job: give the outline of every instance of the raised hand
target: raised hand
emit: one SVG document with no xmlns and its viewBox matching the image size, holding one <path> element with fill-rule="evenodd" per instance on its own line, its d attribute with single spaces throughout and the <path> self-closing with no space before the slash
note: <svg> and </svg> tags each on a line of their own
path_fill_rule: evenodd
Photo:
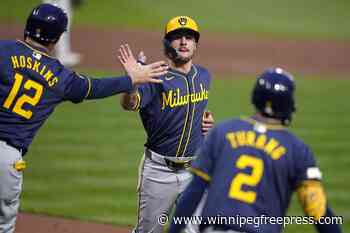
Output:
<svg viewBox="0 0 350 233">
<path fill-rule="evenodd" d="M 137 62 L 128 44 L 120 46 L 119 50 L 119 54 L 118 58 L 124 69 L 131 78 L 134 85 L 145 83 L 162 83 L 162 80 L 158 79 L 158 77 L 167 74 L 168 67 L 164 61 L 160 61 L 156 62 L 146 65 L 142 65 Z"/>
</svg>

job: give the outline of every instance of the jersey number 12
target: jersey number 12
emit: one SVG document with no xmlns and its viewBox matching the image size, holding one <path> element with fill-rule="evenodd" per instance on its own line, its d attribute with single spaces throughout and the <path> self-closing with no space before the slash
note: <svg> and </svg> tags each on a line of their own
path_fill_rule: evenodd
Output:
<svg viewBox="0 0 350 233">
<path fill-rule="evenodd" d="M 25 90 L 29 90 L 33 89 L 34 91 L 34 96 L 29 96 L 25 94 L 23 94 L 19 97 L 15 103 L 14 107 L 12 108 L 12 112 L 16 113 L 21 116 L 27 119 L 31 119 L 33 112 L 29 110 L 25 110 L 23 109 L 23 105 L 27 103 L 28 104 L 34 106 L 36 106 L 40 100 L 41 97 L 43 92 L 43 86 L 40 84 L 32 80 L 28 80 L 23 83 L 23 75 L 16 73 L 14 77 L 15 81 L 10 92 L 3 105 L 4 108 L 9 109 L 12 105 L 21 87 L 22 83 Z"/>
</svg>

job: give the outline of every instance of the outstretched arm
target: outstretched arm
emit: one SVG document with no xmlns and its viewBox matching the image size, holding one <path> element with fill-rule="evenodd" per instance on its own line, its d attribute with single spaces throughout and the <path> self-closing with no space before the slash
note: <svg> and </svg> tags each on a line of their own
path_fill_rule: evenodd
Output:
<svg viewBox="0 0 350 233">
<path fill-rule="evenodd" d="M 160 83 L 163 81 L 156 78 L 167 73 L 168 68 L 163 61 L 152 63 L 148 65 L 141 65 L 137 63 L 129 46 L 127 45 L 122 45 L 119 50 L 120 54 L 118 58 L 121 63 L 128 74 L 128 76 L 105 78 L 98 79 L 90 78 L 72 72 L 70 80 L 64 91 L 64 99 L 69 100 L 75 103 L 79 103 L 85 99 L 95 99 L 104 98 L 124 92 L 131 92 L 138 84 L 151 83 Z"/>
</svg>

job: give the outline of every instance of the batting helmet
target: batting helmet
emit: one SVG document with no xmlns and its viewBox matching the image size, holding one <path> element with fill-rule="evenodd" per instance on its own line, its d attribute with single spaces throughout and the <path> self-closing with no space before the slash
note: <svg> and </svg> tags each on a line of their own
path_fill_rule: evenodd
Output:
<svg viewBox="0 0 350 233">
<path fill-rule="evenodd" d="M 289 125 L 291 121 L 293 112 L 297 109 L 295 107 L 294 94 L 295 86 L 293 76 L 289 73 L 280 68 L 273 68 L 267 70 L 258 77 L 254 88 L 252 94 L 252 103 L 256 108 L 263 116 L 273 118 L 280 119 L 284 125 Z"/>
<path fill-rule="evenodd" d="M 24 36 L 26 37 L 28 36 L 34 40 L 42 44 L 55 43 L 58 41 L 63 32 L 67 30 L 68 19 L 66 13 L 60 8 L 50 4 L 42 4 L 34 8 L 27 19 L 26 26 L 24 32 Z"/>
<path fill-rule="evenodd" d="M 197 43 L 199 41 L 200 35 L 197 23 L 191 18 L 187 16 L 178 16 L 173 18 L 167 23 L 165 30 L 165 37 L 163 37 L 169 41 L 170 41 L 172 36 L 173 35 L 180 32 L 187 32 L 193 35 Z"/>
<path fill-rule="evenodd" d="M 171 45 L 171 42 L 176 35 L 183 34 L 187 35 L 189 34 L 194 36 L 196 42 L 198 43 L 200 35 L 197 23 L 191 18 L 187 16 L 178 16 L 173 18 L 167 23 L 165 30 L 165 33 L 163 41 L 164 49 L 165 53 L 168 57 L 174 61 L 180 62 L 184 62 L 182 61 L 181 61 L 177 52 Z"/>
</svg>

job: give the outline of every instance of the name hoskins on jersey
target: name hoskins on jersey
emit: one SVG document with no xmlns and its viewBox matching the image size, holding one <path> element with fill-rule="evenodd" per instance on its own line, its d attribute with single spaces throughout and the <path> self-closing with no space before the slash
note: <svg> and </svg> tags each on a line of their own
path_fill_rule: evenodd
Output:
<svg viewBox="0 0 350 233">
<path fill-rule="evenodd" d="M 19 56 L 13 55 L 15 56 L 11 56 L 12 68 L 14 69 L 25 68 L 33 71 L 40 75 L 48 84 L 51 88 L 52 87 L 58 83 L 59 79 L 59 78 L 54 76 L 54 74 L 47 66 L 42 64 L 37 60 L 33 60 L 33 58 L 28 56 L 21 55 Z"/>
</svg>

